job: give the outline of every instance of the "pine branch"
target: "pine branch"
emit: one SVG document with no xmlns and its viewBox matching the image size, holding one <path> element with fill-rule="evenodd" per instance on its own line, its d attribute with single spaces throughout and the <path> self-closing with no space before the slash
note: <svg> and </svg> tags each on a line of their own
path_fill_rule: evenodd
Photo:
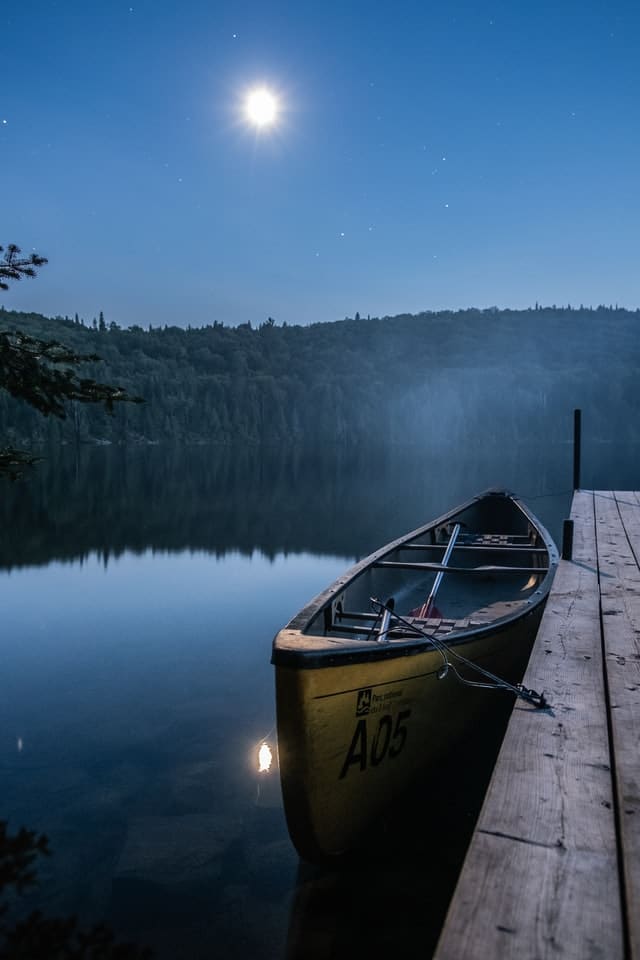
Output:
<svg viewBox="0 0 640 960">
<path fill-rule="evenodd" d="M 24 277 L 35 277 L 37 267 L 47 264 L 48 259 L 35 253 L 26 256 L 22 256 L 21 248 L 15 244 L 8 244 L 6 250 L 0 245 L 0 253 L 4 252 L 4 256 L 0 261 L 0 289 L 7 290 L 10 285 L 5 281 L 18 281 Z"/>
<path fill-rule="evenodd" d="M 151 960 L 153 954 L 149 947 L 117 941 L 114 932 L 103 923 L 86 930 L 81 928 L 76 917 L 46 917 L 39 911 L 31 912 L 25 919 L 11 925 L 7 925 L 8 903 L 0 901 L 0 959 L 5 960 Z M 8 834 L 7 821 L 0 820 L 0 896 L 13 889 L 19 896 L 36 882 L 35 861 L 37 857 L 51 855 L 46 836 L 23 827 L 14 835 Z"/>
<path fill-rule="evenodd" d="M 44 835 L 39 835 L 34 831 L 28 830 L 23 827 L 14 835 L 10 835 L 7 830 L 8 822 L 0 819 L 0 893 L 4 891 L 5 887 L 14 887 L 19 894 L 35 882 L 35 872 L 33 865 L 36 858 L 41 855 L 49 856 L 48 838 Z"/>
<path fill-rule="evenodd" d="M 24 400 L 46 416 L 52 414 L 62 419 L 66 418 L 65 402 L 72 400 L 91 403 L 102 403 L 110 413 L 116 402 L 142 403 L 144 398 L 130 395 L 123 387 L 103 384 L 88 378 L 79 378 L 72 367 L 84 362 L 97 362 L 100 358 L 94 354 L 80 354 L 55 341 L 44 341 L 29 336 L 19 331 L 0 332 L 0 386 L 16 398 Z"/>
</svg>

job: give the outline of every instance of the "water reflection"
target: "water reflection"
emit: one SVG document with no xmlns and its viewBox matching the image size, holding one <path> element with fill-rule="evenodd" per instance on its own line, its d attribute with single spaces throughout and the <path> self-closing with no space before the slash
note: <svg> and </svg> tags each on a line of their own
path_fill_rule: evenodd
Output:
<svg viewBox="0 0 640 960">
<path fill-rule="evenodd" d="M 456 880 L 459 868 L 472 833 L 511 706 L 501 695 L 489 694 L 486 720 L 481 729 L 470 730 L 465 742 L 456 747 L 455 755 L 442 759 L 436 780 L 424 778 L 387 810 L 354 852 L 333 867 L 299 863 L 287 941 L 286 960 L 351 960 L 352 956 L 387 955 L 419 960 L 432 956 Z"/>
<path fill-rule="evenodd" d="M 201 550 L 224 556 L 229 550 L 248 554 L 257 549 L 269 557 L 293 551 L 360 556 L 492 485 L 509 487 L 525 499 L 564 493 L 562 507 L 554 511 L 553 522 L 560 524 L 571 481 L 571 448 L 563 445 L 546 451 L 543 460 L 529 447 L 490 448 L 482 444 L 476 449 L 442 453 L 436 459 L 426 450 L 405 447 L 313 449 L 297 448 L 142 447 L 130 449 L 91 447 L 53 451 L 20 482 L 5 485 L 0 503 L 0 520 L 4 534 L 0 542 L 0 569 L 81 557 L 97 551 L 105 565 L 124 551 Z"/>
<path fill-rule="evenodd" d="M 276 763 L 269 772 L 257 772 L 258 747 L 264 742 L 273 747 L 273 680 L 269 659 L 271 638 L 290 605 L 302 603 L 314 588 L 315 577 L 332 578 L 341 559 L 322 559 L 246 556 L 231 552 L 224 559 L 186 552 L 123 554 L 105 568 L 93 555 L 84 561 L 13 570 L 0 576 L 5 631 L 0 700 L 0 773 L 3 815 L 16 830 L 23 824 L 48 834 L 54 855 L 39 868 L 40 884 L 23 906 L 60 915 L 78 913 L 84 923 L 110 920 L 121 937 L 152 944 L 158 958 L 174 959 L 186 943 L 189 957 L 211 957 L 211 944 L 220 938 L 253 957 L 279 957 L 286 932 L 290 892 L 295 879 L 296 858 L 284 824 Z"/>
<path fill-rule="evenodd" d="M 1 816 L 49 834 L 54 855 L 39 869 L 40 886 L 27 906 L 112 923 L 120 936 L 152 944 L 159 960 L 219 956 L 262 958 L 338 956 L 387 948 L 402 956 L 428 956 L 478 807 L 501 725 L 470 732 L 467 750 L 443 764 L 439 784 L 425 783 L 387 815 L 352 858 L 331 869 L 299 865 L 284 824 L 273 736 L 273 675 L 269 661 L 272 636 L 301 606 L 359 557 L 491 485 L 507 486 L 522 496 L 558 541 L 570 500 L 571 449 L 479 448 L 430 453 L 403 448 L 341 450 L 101 448 L 68 449 L 38 465 L 23 482 L 5 486 L 0 502 L 0 558 L 4 637 L 0 705 L 0 775 L 3 783 Z M 609 452 L 583 467 L 584 485 L 633 488 L 637 457 Z M 274 755 L 270 769 L 259 772 L 257 755 L 265 742 Z"/>
</svg>

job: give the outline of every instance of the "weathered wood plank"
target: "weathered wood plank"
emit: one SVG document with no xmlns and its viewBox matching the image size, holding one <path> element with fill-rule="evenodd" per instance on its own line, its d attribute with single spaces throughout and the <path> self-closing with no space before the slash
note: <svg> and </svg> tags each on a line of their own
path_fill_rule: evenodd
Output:
<svg viewBox="0 0 640 960">
<path fill-rule="evenodd" d="M 603 882 L 611 873 L 609 857 L 519 843 L 478 832 L 474 837 L 467 863 L 472 864 L 453 896 L 454 913 L 449 912 L 443 934 L 433 956 L 439 960 L 558 960 L 612 960 L 623 957 L 620 918 L 607 912 L 600 897 Z"/>
<path fill-rule="evenodd" d="M 635 494 L 623 492 L 596 492 L 597 537 L 604 647 L 611 715 L 614 765 L 618 803 L 622 862 L 631 958 L 640 958 L 640 570 L 637 563 L 640 553 L 640 505 Z"/>
<path fill-rule="evenodd" d="M 487 957 L 538 960 L 562 955 L 565 960 L 618 960 L 624 952 L 611 776 L 604 690 L 592 494 L 582 491 L 575 494 L 571 515 L 575 522 L 573 562 L 561 561 L 524 680 L 526 686 L 545 691 L 551 708 L 544 712 L 518 702 L 514 710 L 435 954 L 435 960 L 483 960 Z"/>
</svg>

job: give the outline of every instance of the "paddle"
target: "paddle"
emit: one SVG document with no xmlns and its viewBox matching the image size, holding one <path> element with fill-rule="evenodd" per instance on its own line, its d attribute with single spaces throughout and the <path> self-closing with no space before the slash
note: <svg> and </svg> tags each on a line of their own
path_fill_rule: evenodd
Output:
<svg viewBox="0 0 640 960">
<path fill-rule="evenodd" d="M 444 576 L 444 570 L 440 570 L 437 575 L 428 597 L 426 601 L 421 606 L 410 611 L 410 615 L 419 619 L 426 619 L 431 616 L 442 616 L 439 610 L 435 607 L 434 603 L 435 597 Z M 444 568 L 447 566 L 461 528 L 461 526 L 458 522 L 454 527 L 446 550 L 441 564 Z"/>
</svg>

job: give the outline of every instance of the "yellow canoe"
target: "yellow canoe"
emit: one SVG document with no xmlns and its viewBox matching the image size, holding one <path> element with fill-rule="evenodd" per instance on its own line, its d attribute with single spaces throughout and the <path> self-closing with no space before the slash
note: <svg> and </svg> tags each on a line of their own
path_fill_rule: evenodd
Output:
<svg viewBox="0 0 640 960">
<path fill-rule="evenodd" d="M 383 809 L 444 753 L 451 751 L 470 725 L 480 722 L 491 693 L 476 684 L 495 684 L 495 677 L 517 685 L 523 674 L 557 564 L 558 552 L 548 532 L 519 499 L 507 491 L 490 490 L 385 546 L 353 566 L 299 612 L 274 638 L 271 657 L 275 670 L 278 757 L 285 814 L 291 839 L 302 858 L 316 863 L 348 852 Z"/>
</svg>

